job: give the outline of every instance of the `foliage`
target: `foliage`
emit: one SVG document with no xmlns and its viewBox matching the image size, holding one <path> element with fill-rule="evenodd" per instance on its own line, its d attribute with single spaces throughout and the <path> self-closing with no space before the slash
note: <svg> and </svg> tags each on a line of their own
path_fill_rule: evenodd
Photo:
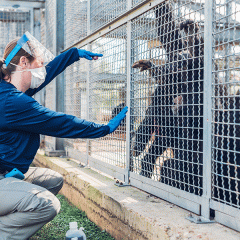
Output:
<svg viewBox="0 0 240 240">
<path fill-rule="evenodd" d="M 67 199 L 62 195 L 56 195 L 61 203 L 61 209 L 59 213 L 52 221 L 47 224 L 34 235 L 29 240 L 64 240 L 66 232 L 69 230 L 69 222 L 77 222 L 79 227 L 84 227 L 84 233 L 86 234 L 87 240 L 115 240 L 104 230 L 102 231 L 99 227 L 88 219 L 85 213 L 80 210 L 67 201 Z"/>
</svg>

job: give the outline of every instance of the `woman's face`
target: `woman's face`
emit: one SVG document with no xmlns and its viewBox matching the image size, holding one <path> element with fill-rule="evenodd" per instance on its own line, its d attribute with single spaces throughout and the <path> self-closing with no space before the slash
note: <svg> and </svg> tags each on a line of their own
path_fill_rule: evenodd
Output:
<svg viewBox="0 0 240 240">
<path fill-rule="evenodd" d="M 31 85 L 32 74 L 31 73 L 28 69 L 32 69 L 41 67 L 43 66 L 43 62 L 38 59 L 34 59 L 31 63 L 26 57 L 21 57 L 19 65 L 22 69 L 23 71 L 21 77 L 22 84 L 23 84 L 26 89 L 29 89 Z"/>
</svg>

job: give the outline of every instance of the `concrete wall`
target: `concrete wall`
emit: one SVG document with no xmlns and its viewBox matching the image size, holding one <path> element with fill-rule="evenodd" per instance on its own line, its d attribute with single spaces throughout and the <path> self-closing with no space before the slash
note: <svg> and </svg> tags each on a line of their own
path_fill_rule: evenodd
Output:
<svg viewBox="0 0 240 240">
<path fill-rule="evenodd" d="M 42 153 L 38 153 L 34 161 L 35 166 L 48 167 L 61 173 L 64 177 L 65 183 L 61 191 L 73 204 L 86 213 L 89 219 L 97 224 L 101 229 L 105 229 L 108 232 L 117 240 L 153 240 L 170 239 L 174 240 L 179 239 L 203 239 L 207 240 L 214 239 L 234 240 L 240 239 L 240 233 L 230 229 L 217 223 L 205 224 L 194 224 L 185 218 L 190 212 L 133 187 L 118 187 L 114 185 L 115 180 L 100 174 L 88 168 L 80 168 L 78 163 L 73 159 L 47 157 Z"/>
</svg>

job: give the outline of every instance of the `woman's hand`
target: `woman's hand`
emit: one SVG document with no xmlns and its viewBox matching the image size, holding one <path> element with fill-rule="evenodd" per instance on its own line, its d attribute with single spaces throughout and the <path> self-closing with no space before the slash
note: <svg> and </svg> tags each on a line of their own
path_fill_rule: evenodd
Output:
<svg viewBox="0 0 240 240">
<path fill-rule="evenodd" d="M 85 58 L 89 60 L 94 60 L 92 59 L 96 60 L 99 58 L 97 57 L 102 57 L 103 55 L 104 54 L 93 53 L 89 51 L 87 51 L 83 49 L 78 49 L 79 57 L 81 58 Z"/>
<path fill-rule="evenodd" d="M 120 125 L 122 120 L 126 117 L 126 114 L 128 110 L 128 109 L 127 105 L 118 115 L 111 120 L 110 119 L 109 123 L 106 125 L 110 127 L 110 132 L 108 133 L 111 133 L 116 130 L 119 125 Z"/>
</svg>

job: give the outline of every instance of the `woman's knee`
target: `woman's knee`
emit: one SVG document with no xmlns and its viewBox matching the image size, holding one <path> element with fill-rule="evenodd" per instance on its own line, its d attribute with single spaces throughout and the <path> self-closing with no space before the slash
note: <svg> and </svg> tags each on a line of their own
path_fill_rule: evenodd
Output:
<svg viewBox="0 0 240 240">
<path fill-rule="evenodd" d="M 55 172 L 53 181 L 51 185 L 52 186 L 47 189 L 55 195 L 60 191 L 63 185 L 64 181 L 63 177 L 60 173 L 56 172 Z"/>
<path fill-rule="evenodd" d="M 41 212 L 41 217 L 45 216 L 46 220 L 50 221 L 51 220 L 59 213 L 61 207 L 60 202 L 56 196 L 50 192 L 49 191 L 45 191 L 36 195 L 36 196 L 39 200 L 39 207 L 38 211 Z"/>
<path fill-rule="evenodd" d="M 52 205 L 50 210 L 50 214 L 49 215 L 51 218 L 52 219 L 59 213 L 61 206 L 60 202 L 57 198 L 57 197 L 54 196 L 54 199 L 52 201 Z"/>
<path fill-rule="evenodd" d="M 50 169 L 46 168 L 40 168 L 36 167 L 38 168 L 30 168 L 26 175 L 26 181 L 45 188 L 51 192 L 55 195 L 60 191 L 63 185 L 63 176 L 59 173 Z"/>
</svg>

